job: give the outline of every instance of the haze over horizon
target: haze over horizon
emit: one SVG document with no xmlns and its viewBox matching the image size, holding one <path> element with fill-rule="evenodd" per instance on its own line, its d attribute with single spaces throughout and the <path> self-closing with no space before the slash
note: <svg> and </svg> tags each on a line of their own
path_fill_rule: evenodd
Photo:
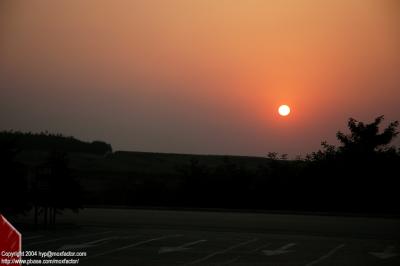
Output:
<svg viewBox="0 0 400 266">
<path fill-rule="evenodd" d="M 400 119 L 400 4 L 394 0 L 280 1 L 208 1 L 161 0 L 139 1 L 0 1 L 0 130 L 45 131 L 69 135 L 86 140 L 103 140 L 112 144 L 115 150 L 207 154 L 264 155 L 268 152 L 288 153 L 291 157 L 317 150 L 324 139 L 336 145 L 335 134 L 337 130 L 345 131 L 348 117 L 367 122 L 383 114 L 388 122 Z M 283 119 L 276 111 L 281 104 L 288 104 L 293 112 Z"/>
</svg>

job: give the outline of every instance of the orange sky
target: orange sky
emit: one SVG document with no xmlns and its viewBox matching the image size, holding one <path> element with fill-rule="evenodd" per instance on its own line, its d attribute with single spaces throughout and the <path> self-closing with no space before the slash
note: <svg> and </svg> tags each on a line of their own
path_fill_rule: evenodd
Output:
<svg viewBox="0 0 400 266">
<path fill-rule="evenodd" d="M 303 154 L 317 149 L 322 140 L 334 141 L 336 131 L 344 128 L 348 117 L 368 121 L 383 113 L 390 120 L 400 119 L 400 4 L 394 0 L 337 0 L 333 1 L 303 0 L 279 1 L 249 0 L 222 0 L 76 1 L 1 1 L 0 9 L 0 129 L 59 132 L 88 140 L 101 139 L 111 142 L 115 149 L 169 152 L 263 155 L 272 150 L 293 155 Z M 276 111 L 280 103 L 288 103 L 293 109 L 292 115 L 286 118 L 278 117 Z"/>
</svg>

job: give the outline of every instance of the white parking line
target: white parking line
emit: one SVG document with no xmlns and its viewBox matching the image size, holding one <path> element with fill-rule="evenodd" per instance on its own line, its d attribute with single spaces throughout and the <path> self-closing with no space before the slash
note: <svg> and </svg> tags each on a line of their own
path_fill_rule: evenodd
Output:
<svg viewBox="0 0 400 266">
<path fill-rule="evenodd" d="M 64 237 L 57 238 L 46 240 L 29 243 L 28 243 L 23 246 L 29 246 L 41 244 L 55 242 L 60 240 L 71 239 L 83 237 L 92 236 L 103 234 L 105 234 L 113 232 L 114 231 L 104 231 L 106 232 L 93 233 L 89 234 L 79 235 Z"/>
<path fill-rule="evenodd" d="M 243 257 L 241 256 L 239 256 L 234 258 L 219 264 L 220 265 L 228 265 L 234 262 L 235 262 L 241 258 Z M 255 249 L 252 250 L 247 253 L 250 254 L 251 254 L 256 252 L 260 250 L 265 247 L 270 245 L 270 243 L 267 243 L 267 244 L 260 246 Z"/>
<path fill-rule="evenodd" d="M 68 251 L 72 250 L 89 248 L 100 245 L 104 244 L 109 241 L 112 240 L 118 239 L 118 237 L 106 237 L 108 238 L 104 238 L 88 242 L 77 244 L 69 244 L 61 246 L 58 250 L 64 250 Z"/>
<path fill-rule="evenodd" d="M 392 246 L 387 246 L 383 251 L 379 252 L 370 252 L 370 254 L 381 259 L 387 259 L 398 256 L 398 253 L 395 252 L 395 246 L 391 245 Z"/>
<path fill-rule="evenodd" d="M 332 255 L 338 250 L 344 247 L 345 245 L 346 244 L 341 244 L 339 245 L 333 249 L 329 251 L 329 252 L 317 259 L 305 265 L 307 266 L 311 266 L 316 264 L 327 258 Z"/>
<path fill-rule="evenodd" d="M 206 240 L 202 239 L 204 240 L 200 240 L 187 243 L 184 244 L 179 246 L 167 247 L 162 247 L 160 248 L 158 253 L 160 254 L 164 253 L 175 252 L 185 251 L 189 249 L 190 249 L 190 247 L 203 242 L 204 242 L 208 241 Z"/>
<path fill-rule="evenodd" d="M 266 243 L 268 244 L 265 244 L 261 246 L 259 246 L 259 247 L 255 249 L 250 251 L 249 253 L 253 253 L 258 251 L 261 250 L 261 249 L 266 247 L 270 245 L 270 243 Z"/>
<path fill-rule="evenodd" d="M 292 250 L 287 250 L 290 248 L 296 245 L 296 243 L 290 243 L 288 244 L 283 246 L 277 249 L 271 250 L 264 250 L 262 251 L 264 255 L 269 256 L 279 255 L 289 253 L 294 251 Z"/>
<path fill-rule="evenodd" d="M 178 235 L 169 235 L 163 236 L 156 238 L 140 241 L 132 244 L 120 247 L 115 249 L 109 250 L 105 252 L 99 253 L 89 257 L 86 259 L 90 259 L 98 257 L 112 253 L 123 250 L 131 248 L 147 243 L 151 242 L 168 238 L 176 237 L 180 237 L 184 235 L 180 235 L 176 234 Z"/>
<path fill-rule="evenodd" d="M 232 246 L 220 251 L 215 252 L 197 260 L 190 262 L 184 265 L 191 265 L 199 263 L 209 259 L 217 255 L 222 254 L 226 252 L 241 246 L 243 246 L 256 241 L 259 239 L 255 238 L 248 241 L 242 242 L 238 244 Z"/>
</svg>

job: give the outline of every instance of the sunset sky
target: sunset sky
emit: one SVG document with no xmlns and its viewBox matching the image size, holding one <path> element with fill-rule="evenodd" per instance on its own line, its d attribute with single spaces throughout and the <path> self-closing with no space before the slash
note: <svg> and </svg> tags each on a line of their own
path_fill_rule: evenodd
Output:
<svg viewBox="0 0 400 266">
<path fill-rule="evenodd" d="M 46 131 L 71 135 L 84 140 L 103 140 L 112 144 L 115 150 L 125 150 L 209 154 L 264 155 L 271 151 L 290 154 L 291 157 L 317 150 L 322 140 L 334 143 L 336 130 L 345 130 L 347 119 L 351 117 L 367 122 L 379 115 L 386 115 L 386 122 L 400 119 L 400 2 L 395 0 L 289 0 L 285 1 L 245 0 L 208 0 L 66 1 L 10 1 L 0 0 L 0 130 Z M 277 110 L 280 104 L 288 104 L 293 112 L 287 117 L 278 116 Z"/>
</svg>

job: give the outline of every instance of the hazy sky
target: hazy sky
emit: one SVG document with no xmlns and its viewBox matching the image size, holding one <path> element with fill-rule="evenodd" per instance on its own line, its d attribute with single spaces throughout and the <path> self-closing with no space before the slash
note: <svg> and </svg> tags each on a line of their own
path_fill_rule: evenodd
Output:
<svg viewBox="0 0 400 266">
<path fill-rule="evenodd" d="M 348 117 L 369 121 L 381 114 L 386 115 L 387 121 L 400 119 L 400 3 L 395 0 L 289 0 L 285 1 L 245 0 L 208 0 L 66 1 L 30 1 L 0 0 L 0 130 L 7 129 L 38 132 L 46 130 L 88 140 L 100 139 L 111 143 L 115 149 L 166 152 L 220 154 L 263 155 L 270 151 L 297 155 L 316 150 L 323 139 L 334 143 L 336 130 L 345 129 Z M 284 102 L 292 107 L 292 114 L 287 118 L 278 117 L 277 107 Z"/>
</svg>

